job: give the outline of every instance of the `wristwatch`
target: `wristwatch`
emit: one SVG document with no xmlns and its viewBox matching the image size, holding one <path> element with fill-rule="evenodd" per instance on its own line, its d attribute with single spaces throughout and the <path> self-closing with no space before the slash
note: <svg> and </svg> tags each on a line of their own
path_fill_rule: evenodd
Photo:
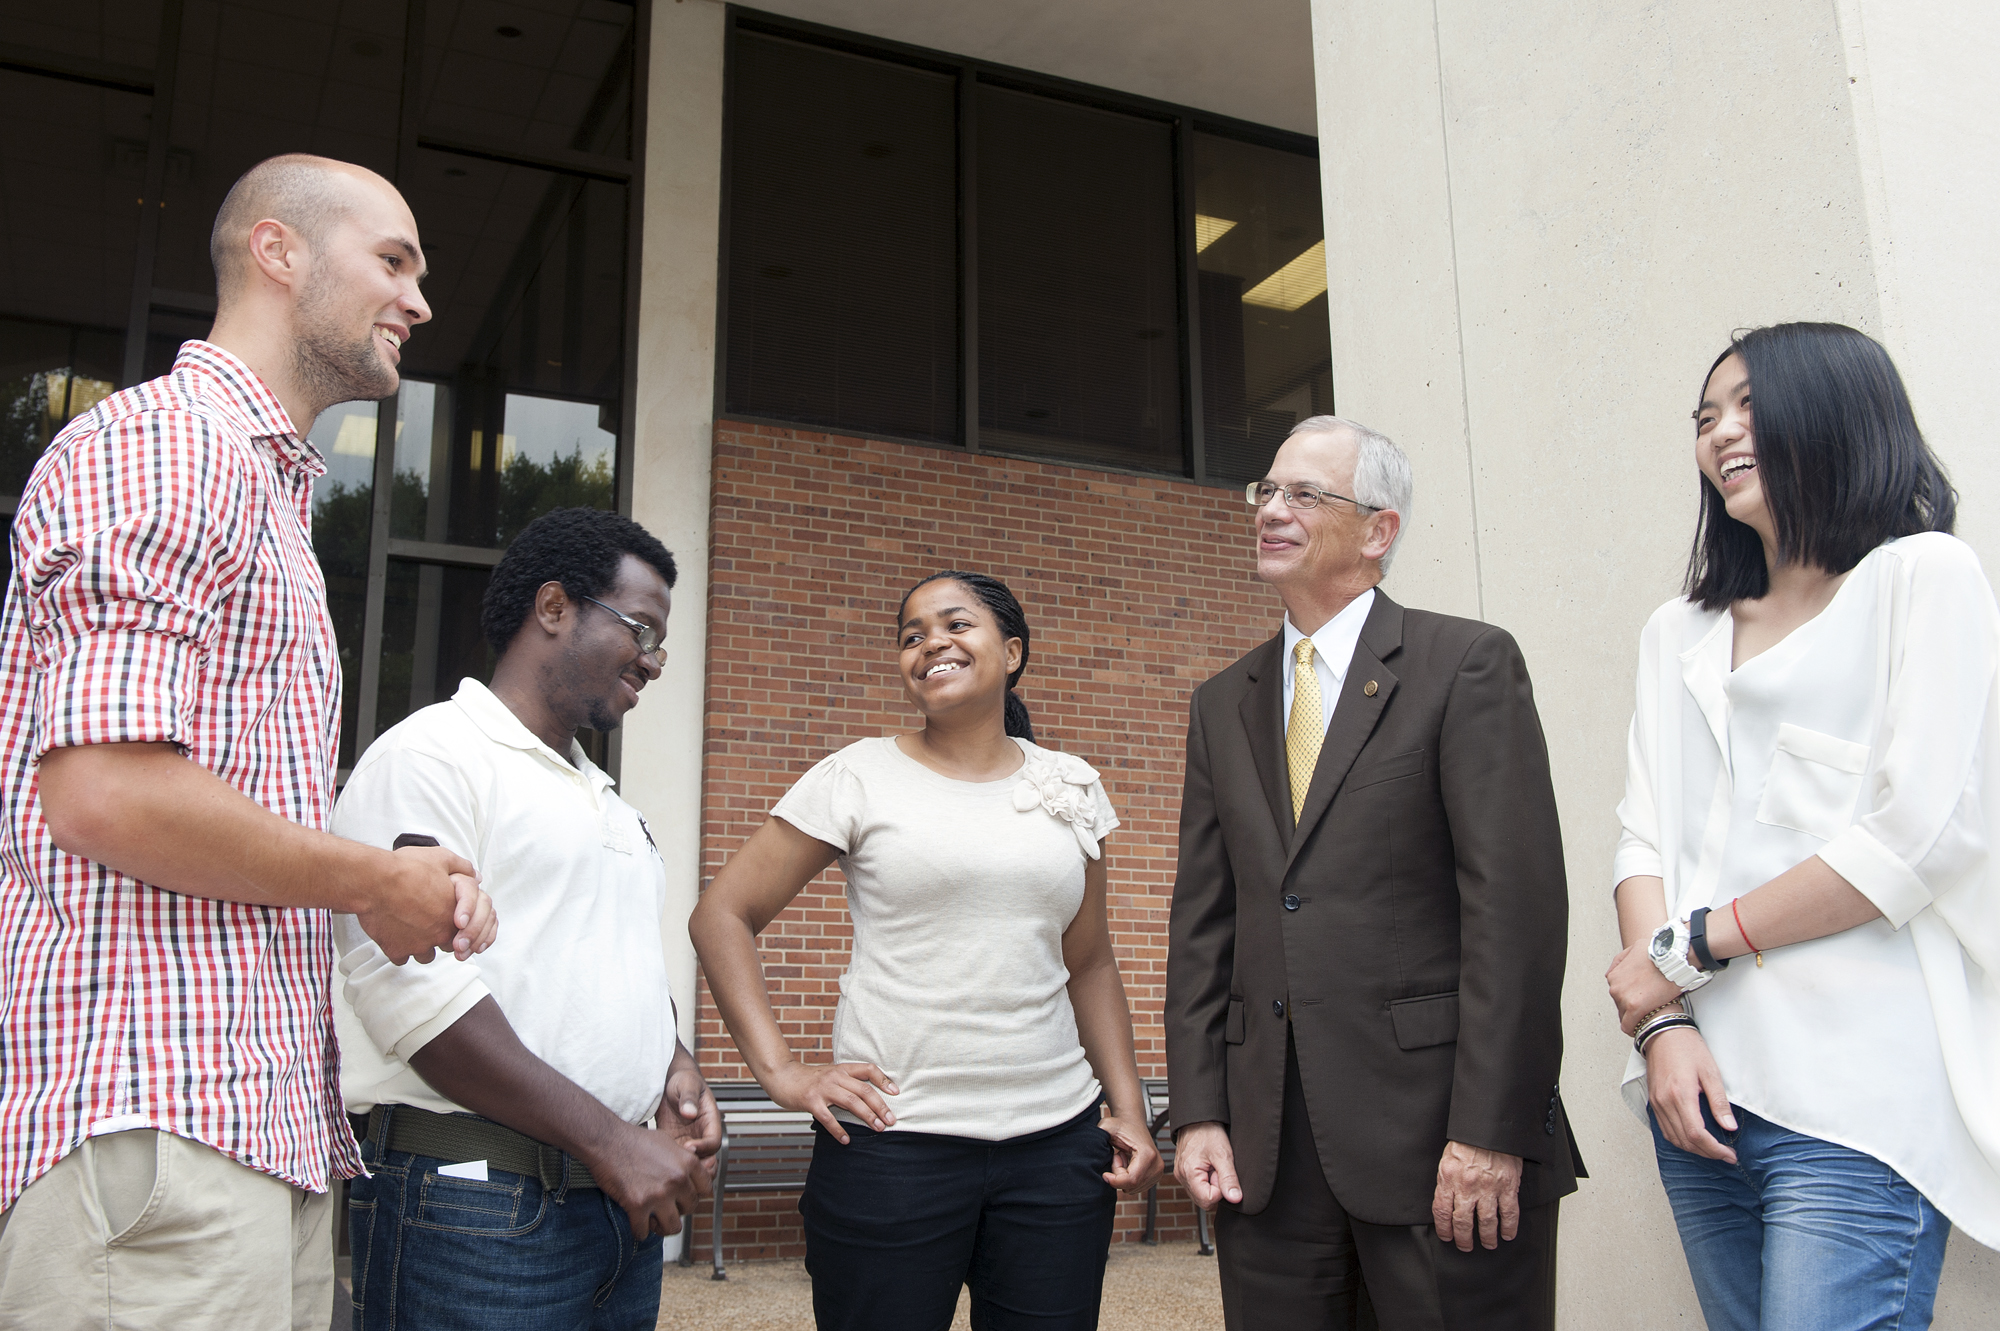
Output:
<svg viewBox="0 0 2000 1331">
<path fill-rule="evenodd" d="M 1700 970 L 1688 961 L 1689 929 L 1684 922 L 1670 921 L 1659 928 L 1650 938 L 1648 955 L 1662 975 L 1684 993 L 1700 988 L 1714 978 L 1711 973 Z"/>
</svg>

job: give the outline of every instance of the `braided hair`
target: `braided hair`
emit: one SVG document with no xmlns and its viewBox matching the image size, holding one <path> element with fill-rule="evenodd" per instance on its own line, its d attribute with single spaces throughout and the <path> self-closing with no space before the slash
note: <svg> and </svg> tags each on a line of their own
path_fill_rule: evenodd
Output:
<svg viewBox="0 0 2000 1331">
<path fill-rule="evenodd" d="M 1035 743 L 1035 738 L 1028 710 L 1014 688 L 1025 671 L 1030 657 L 1030 630 L 1022 607 L 1008 587 L 997 579 L 978 573 L 955 570 L 946 570 L 927 576 L 909 589 L 900 602 L 897 618 L 900 623 L 911 595 L 929 583 L 944 580 L 957 582 L 969 590 L 995 617 L 1002 639 L 1013 638 L 1020 640 L 1022 651 L 1021 662 L 1008 676 L 1003 716 L 1006 735 Z"/>
</svg>

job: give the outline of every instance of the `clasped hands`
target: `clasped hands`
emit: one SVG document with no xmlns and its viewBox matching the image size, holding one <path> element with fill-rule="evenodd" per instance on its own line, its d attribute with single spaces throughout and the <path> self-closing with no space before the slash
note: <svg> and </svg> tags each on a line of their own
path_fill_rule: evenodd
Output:
<svg viewBox="0 0 2000 1331">
<path fill-rule="evenodd" d="M 1440 1159 L 1432 1207 L 1433 1228 L 1441 1241 L 1453 1243 L 1460 1251 L 1471 1252 L 1475 1239 L 1489 1250 L 1517 1236 L 1520 1216 L 1519 1194 L 1523 1157 L 1448 1141 Z M 1187 1125 L 1176 1134 L 1175 1175 L 1201 1208 L 1212 1212 L 1220 1202 L 1240 1203 L 1243 1195 L 1227 1130 L 1219 1121 Z"/>
</svg>

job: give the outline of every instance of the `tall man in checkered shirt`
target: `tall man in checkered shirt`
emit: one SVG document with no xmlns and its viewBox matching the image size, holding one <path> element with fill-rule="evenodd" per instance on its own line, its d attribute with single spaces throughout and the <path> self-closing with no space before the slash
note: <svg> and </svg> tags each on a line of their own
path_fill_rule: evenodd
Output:
<svg viewBox="0 0 2000 1331">
<path fill-rule="evenodd" d="M 341 690 L 337 650 L 310 532 L 312 482 L 326 467 L 304 435 L 331 404 L 394 394 L 401 343 L 431 314 L 417 287 L 425 266 L 412 214 L 389 182 L 352 165 L 292 155 L 253 167 L 227 195 L 213 230 L 219 316 L 208 340 L 185 343 L 169 375 L 111 396 L 53 440 L 28 482 L 12 529 L 13 571 L 0 621 L 0 1328 L 325 1328 L 333 1310 L 329 1178 L 360 1169 L 341 1105 L 330 1003 L 331 910 L 354 914 L 391 960 L 429 962 L 442 947 L 464 958 L 492 942 L 496 921 L 469 863 L 443 849 L 381 850 L 328 835 Z"/>
</svg>

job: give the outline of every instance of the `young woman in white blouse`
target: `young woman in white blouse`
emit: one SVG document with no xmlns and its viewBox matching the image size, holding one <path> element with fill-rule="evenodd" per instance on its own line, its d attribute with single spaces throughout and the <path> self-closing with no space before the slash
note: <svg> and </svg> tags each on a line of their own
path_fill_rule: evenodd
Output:
<svg viewBox="0 0 2000 1331">
<path fill-rule="evenodd" d="M 2000 1246 L 2000 896 L 1989 846 L 2000 796 L 2000 616 L 1976 555 L 1951 535 L 1956 495 L 1919 432 L 1898 374 L 1879 344 L 1841 325 L 1791 323 L 1740 334 L 1709 371 L 1695 421 L 1703 509 L 1684 597 L 1661 607 L 1644 628 L 1615 880 L 1624 946 L 1607 975 L 1625 1032 L 1636 1036 L 1625 1095 L 1654 1125 L 1658 1162 L 1709 1327 L 1801 1331 L 1928 1327 L 1950 1224 L 1987 1246 Z"/>
<path fill-rule="evenodd" d="M 776 1102 L 814 1114 L 819 1135 L 801 1204 L 817 1324 L 822 1330 L 939 1331 L 950 1324 L 961 1286 L 970 1286 L 975 1326 L 1095 1328 L 1117 1191 L 1142 1192 L 1160 1173 L 1133 1050 L 1130 1014 L 1107 928 L 1104 838 L 1118 822 L 1096 773 L 1075 757 L 1036 746 L 1026 708 L 1012 690 L 1028 663 L 1030 632 L 1018 602 L 1001 582 L 975 573 L 942 572 L 906 594 L 897 614 L 901 685 L 925 720 L 920 731 L 860 741 L 830 755 L 805 774 L 714 879 L 689 926 L 722 1016 L 753 1074 Z M 834 1022 L 832 1062 L 803 1063 L 778 1029 L 754 937 L 836 858 L 846 879 L 854 942 Z"/>
</svg>

